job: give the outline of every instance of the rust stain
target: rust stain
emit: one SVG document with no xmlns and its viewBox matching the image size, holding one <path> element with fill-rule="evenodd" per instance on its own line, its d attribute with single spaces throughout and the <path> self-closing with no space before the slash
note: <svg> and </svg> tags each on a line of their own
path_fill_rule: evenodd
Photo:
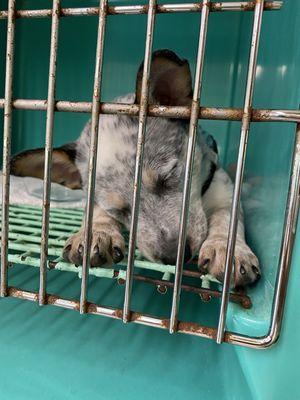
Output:
<svg viewBox="0 0 300 400">
<path fill-rule="evenodd" d="M 202 326 L 196 323 L 188 322 L 179 322 L 178 325 L 178 330 L 183 332 L 184 333 L 191 333 L 196 334 L 213 339 L 217 338 L 216 337 L 216 330 L 215 328 L 207 327 Z"/>
<path fill-rule="evenodd" d="M 36 293 L 27 292 L 18 288 L 14 287 L 9 287 L 7 291 L 8 295 L 9 296 L 10 296 L 22 299 L 30 299 L 30 297 L 31 297 L 33 301 L 38 301 L 38 294 Z M 27 298 L 26 296 L 27 294 Z"/>
<path fill-rule="evenodd" d="M 249 11 L 253 10 L 255 6 L 255 2 L 248 2 L 250 3 L 242 4 L 241 6 L 241 10 L 244 11 Z"/>
<path fill-rule="evenodd" d="M 162 319 L 162 326 L 166 328 L 167 329 L 169 329 L 170 325 L 170 321 L 167 319 Z"/>
<path fill-rule="evenodd" d="M 47 304 L 52 305 L 53 305 L 57 302 L 58 298 L 58 296 L 52 295 L 47 295 Z"/>
<path fill-rule="evenodd" d="M 218 290 L 209 289 L 203 288 L 196 286 L 188 285 L 183 283 L 181 287 L 183 291 L 191 292 L 199 295 L 203 301 L 210 301 L 212 297 L 220 298 L 222 293 Z M 163 291 L 169 287 L 174 288 L 174 282 L 165 281 L 160 279 L 155 279 L 141 275 L 134 274 L 132 279 L 139 281 L 149 284 L 155 285 L 160 293 L 166 293 Z M 239 304 L 243 307 L 248 309 L 252 307 L 251 299 L 247 295 L 245 289 L 242 293 L 241 291 L 230 292 L 229 296 L 229 300 Z M 183 275 L 197 278 L 201 277 L 201 273 L 187 269 L 183 271 Z M 122 284 L 126 282 L 119 278 L 118 283 Z M 160 291 L 160 287 L 162 287 L 162 291 Z"/>
<path fill-rule="evenodd" d="M 148 13 L 149 6 L 148 5 L 144 5 L 142 8 L 141 14 L 142 13 Z"/>
<path fill-rule="evenodd" d="M 212 297 L 210 294 L 206 293 L 201 293 L 199 294 L 201 299 L 203 302 L 207 302 L 211 301 Z"/>
<path fill-rule="evenodd" d="M 252 303 L 251 299 L 247 296 L 246 296 L 242 298 L 241 302 L 241 306 L 246 309 L 251 309 L 252 307 Z"/>
<path fill-rule="evenodd" d="M 95 313 L 97 312 L 97 308 L 96 304 L 92 303 L 87 303 L 87 312 L 90 313 Z"/>
<path fill-rule="evenodd" d="M 268 121 L 270 118 L 270 111 L 268 110 L 253 110 L 252 113 L 252 120 L 255 121 Z"/>
<path fill-rule="evenodd" d="M 163 295 L 167 293 L 167 289 L 168 290 L 166 285 L 161 285 L 161 284 L 157 286 L 157 290 L 160 294 L 164 294 Z"/>
<path fill-rule="evenodd" d="M 69 308 L 79 311 L 80 304 L 79 301 L 75 300 L 72 300 L 62 299 L 58 296 L 50 294 L 48 294 L 46 298 L 46 304 L 51 305 L 59 306 L 61 304 L 57 304 L 61 301 L 64 301 L 69 304 L 73 306 Z M 67 306 L 66 308 L 68 308 Z"/>
<path fill-rule="evenodd" d="M 123 310 L 119 309 L 116 309 L 113 314 L 116 318 L 121 319 L 123 318 Z"/>
<path fill-rule="evenodd" d="M 9 287 L 8 290 L 9 295 L 13 296 L 17 296 L 17 297 L 19 296 L 21 291 L 16 288 L 12 287 Z"/>
</svg>

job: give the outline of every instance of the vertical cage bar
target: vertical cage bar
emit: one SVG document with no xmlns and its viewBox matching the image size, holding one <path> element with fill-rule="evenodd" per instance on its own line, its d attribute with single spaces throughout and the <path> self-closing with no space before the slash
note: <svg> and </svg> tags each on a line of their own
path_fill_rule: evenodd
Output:
<svg viewBox="0 0 300 400">
<path fill-rule="evenodd" d="M 298 123 L 296 129 L 295 147 L 292 164 L 288 198 L 287 203 L 285 220 L 284 225 L 285 229 L 283 235 L 280 253 L 280 263 L 275 287 L 276 289 L 273 304 L 272 317 L 270 331 L 270 336 L 276 339 L 278 338 L 280 332 L 288 283 L 289 271 L 291 262 L 293 246 L 296 233 L 300 198 L 300 123 Z"/>
<path fill-rule="evenodd" d="M 9 223 L 9 200 L 10 178 L 10 167 L 11 145 L 12 121 L 12 108 L 13 73 L 14 51 L 15 23 L 15 15 L 16 9 L 15 0 L 9 0 L 8 3 L 7 38 L 6 59 L 5 92 L 4 115 L 3 150 L 3 158 L 2 207 L 1 236 L 1 282 L 0 293 L 1 297 L 7 296 L 7 279 L 8 257 L 8 245 Z"/>
<path fill-rule="evenodd" d="M 285 303 L 288 284 L 290 267 L 292 258 L 292 254 L 297 227 L 300 198 L 300 123 L 298 123 L 296 129 L 296 134 L 293 158 L 292 160 L 291 173 L 284 225 L 280 251 L 279 262 L 274 294 L 270 328 L 268 334 L 262 337 L 252 337 L 231 333 L 229 334 L 231 343 L 254 348 L 267 348 L 274 344 L 278 339 L 280 334 L 283 317 Z"/>
<path fill-rule="evenodd" d="M 46 127 L 45 152 L 44 179 L 43 202 L 42 224 L 41 237 L 40 277 L 39 296 L 39 305 L 45 304 L 46 294 L 46 276 L 47 268 L 48 246 L 49 227 L 50 205 L 51 177 L 52 150 L 53 142 L 53 129 L 54 123 L 55 101 L 56 73 L 57 57 L 58 37 L 60 10 L 60 0 L 53 0 L 51 34 L 50 57 L 49 68 L 48 89 L 47 104 Z"/>
<path fill-rule="evenodd" d="M 84 247 L 82 273 L 80 304 L 80 313 L 82 314 L 86 312 L 87 297 L 87 286 L 89 267 L 92 230 L 92 224 L 94 204 L 95 179 L 96 171 L 98 140 L 99 117 L 100 113 L 100 98 L 102 75 L 105 30 L 107 11 L 107 0 L 100 0 L 99 5 L 99 16 L 97 40 L 95 66 L 94 81 L 92 105 L 90 149 L 89 155 L 88 178 L 88 182 L 87 199 L 85 220 L 84 227 Z"/>
<path fill-rule="evenodd" d="M 130 231 L 128 256 L 128 260 L 126 276 L 125 294 L 123 312 L 123 322 L 127 323 L 130 319 L 130 307 L 132 288 L 134 260 L 139 209 L 143 160 L 145 136 L 149 94 L 149 82 L 151 66 L 151 57 L 155 19 L 156 9 L 156 0 L 150 0 L 149 3 L 147 23 L 144 63 L 143 72 L 140 104 L 138 134 L 135 171 L 133 196 L 132 209 L 132 213 Z"/>
<path fill-rule="evenodd" d="M 200 99 L 202 87 L 202 83 L 206 40 L 210 2 L 209 0 L 203 0 L 202 7 L 198 46 L 196 69 L 193 96 L 191 111 L 191 116 L 189 128 L 189 132 L 185 170 L 185 175 L 183 193 L 181 215 L 180 219 L 179 238 L 174 285 L 170 323 L 170 333 L 173 333 L 177 331 L 177 327 L 181 288 L 183 266 L 184 260 L 184 253 L 185 247 L 190 195 L 195 146 L 197 134 L 198 117 L 200 106 Z"/>
<path fill-rule="evenodd" d="M 224 281 L 222 291 L 222 295 L 217 334 L 216 340 L 218 344 L 222 343 L 224 336 L 229 296 L 230 282 L 233 267 L 234 255 L 238 222 L 238 217 L 245 162 L 251 117 L 253 92 L 257 62 L 257 58 L 264 5 L 264 0 L 256 0 L 255 8 L 250 52 L 244 106 L 238 157 L 232 205 L 229 230 L 227 246 Z"/>
</svg>

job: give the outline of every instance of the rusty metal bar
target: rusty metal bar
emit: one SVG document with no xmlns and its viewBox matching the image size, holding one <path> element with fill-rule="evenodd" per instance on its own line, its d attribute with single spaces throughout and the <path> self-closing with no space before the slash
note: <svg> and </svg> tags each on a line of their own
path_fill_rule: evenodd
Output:
<svg viewBox="0 0 300 400">
<path fill-rule="evenodd" d="M 205 327 L 195 323 L 179 321 L 177 332 L 215 340 L 217 331 L 215 328 Z M 262 348 L 267 347 L 268 341 L 268 337 L 264 336 L 260 338 L 254 338 L 244 335 L 239 335 L 227 331 L 224 340 L 225 342 L 254 348 Z M 169 329 L 169 320 L 150 315 L 146 315 L 132 311 L 131 318 L 131 322 L 143 325 L 164 329 Z M 116 309 L 109 307 L 104 307 L 91 303 L 87 303 L 87 313 L 117 319 L 122 319 L 123 311 L 120 309 Z M 79 302 L 75 300 L 61 298 L 55 295 L 47 294 L 47 304 L 73 310 L 79 310 Z M 9 287 L 7 295 L 11 297 L 38 302 L 38 293 L 26 291 L 16 287 Z"/>
<path fill-rule="evenodd" d="M 206 297 L 211 296 L 209 297 L 220 298 L 222 293 L 217 290 L 208 289 L 186 284 L 182 284 L 181 287 L 182 290 L 188 292 L 202 295 Z M 173 288 L 175 283 L 159 279 L 156 279 L 141 275 L 135 274 L 132 276 L 134 280 L 150 284 L 157 286 L 161 285 L 166 287 Z M 248 309 L 252 307 L 252 303 L 250 298 L 247 295 L 238 293 L 230 293 L 230 301 L 239 304 L 244 308 Z"/>
<path fill-rule="evenodd" d="M 181 290 L 182 274 L 184 259 L 186 236 L 191 186 L 195 146 L 197 134 L 197 128 L 201 94 L 204 62 L 208 21 L 210 4 L 210 0 L 203 0 L 202 6 L 201 19 L 199 34 L 198 48 L 195 77 L 194 87 L 188 138 L 186 162 L 185 165 L 185 174 L 180 222 L 178 248 L 177 253 L 176 269 L 174 281 L 174 285 L 170 323 L 170 333 L 176 333 Z"/>
<path fill-rule="evenodd" d="M 136 156 L 136 160 L 134 181 L 132 205 L 131 221 L 129 241 L 128 258 L 125 292 L 123 311 L 123 322 L 129 322 L 130 318 L 130 306 L 132 289 L 132 285 L 136 240 L 139 210 L 143 159 L 147 114 L 149 93 L 149 85 L 151 65 L 151 58 L 154 29 L 156 5 L 156 0 L 149 0 L 145 49 L 142 83 L 140 101 L 139 119 L 137 145 Z"/>
<path fill-rule="evenodd" d="M 219 2 L 211 3 L 211 11 L 255 11 L 256 1 L 251 1 L 249 2 Z M 266 1 L 264 3 L 264 10 L 280 10 L 283 5 L 283 1 L 276 1 L 272 2 Z"/>
<path fill-rule="evenodd" d="M 7 37 L 6 58 L 5 94 L 4 109 L 4 119 L 3 142 L 3 158 L 2 207 L 1 240 L 1 278 L 0 293 L 1 297 L 7 296 L 7 288 L 8 248 L 9 220 L 9 201 L 10 179 L 10 165 L 11 145 L 12 123 L 12 102 L 13 80 L 14 47 L 15 27 L 15 9 L 16 7 L 15 0 L 9 0 L 8 5 Z"/>
<path fill-rule="evenodd" d="M 251 122 L 300 122 L 300 110 L 270 109 L 252 109 L 251 116 Z M 243 108 L 238 108 L 200 107 L 198 118 L 201 119 L 215 120 L 236 121 L 241 121 L 243 117 Z M 191 114 L 189 106 L 173 106 L 151 105 L 148 108 L 148 116 L 172 118 L 189 119 Z M 138 116 L 139 112 L 139 106 L 135 104 L 101 102 L 100 105 L 100 114 L 120 114 L 134 116 Z M 55 111 L 60 112 L 68 112 L 91 113 L 92 107 L 92 102 L 55 101 Z M 31 99 L 15 99 L 12 104 L 14 109 L 47 111 L 47 100 Z M 0 108 L 4 108 L 5 99 L 0 99 Z"/>
<path fill-rule="evenodd" d="M 235 11 L 253 11 L 255 7 L 255 1 L 245 1 L 243 2 L 218 2 L 210 4 L 210 11 L 214 12 Z M 175 4 L 158 4 L 156 8 L 156 13 L 174 13 L 197 12 L 202 12 L 202 3 L 197 3 Z M 148 12 L 148 5 L 137 5 L 135 6 L 113 6 L 109 7 L 109 14 L 113 15 L 122 14 L 144 14 Z M 266 2 L 265 9 L 268 10 L 279 10 L 282 6 L 283 2 L 279 1 L 272 2 Z"/>
<path fill-rule="evenodd" d="M 50 212 L 51 171 L 53 138 L 54 117 L 55 107 L 56 68 L 59 26 L 60 0 L 53 0 L 51 34 L 50 57 L 49 69 L 48 92 L 47 105 L 46 128 L 45 153 L 44 178 L 43 203 L 42 225 L 41 236 L 41 247 L 40 270 L 39 304 L 41 305 L 45 304 L 46 288 L 47 261 L 48 253 L 49 220 Z"/>
<path fill-rule="evenodd" d="M 216 332 L 215 328 L 204 327 L 198 324 L 186 322 L 178 322 L 178 332 L 213 339 L 215 338 Z M 154 316 L 142 314 L 137 312 L 132 312 L 131 317 L 131 322 L 162 329 L 169 329 L 169 320 L 160 318 Z M 116 319 L 122 320 L 123 316 L 123 310 L 109 307 L 105 307 L 92 303 L 86 303 L 86 312 L 89 314 L 99 315 Z M 74 310 L 78 310 L 80 306 L 79 302 L 75 300 L 61 298 L 55 295 L 47 294 L 47 304 Z M 8 296 L 31 301 L 38 301 L 38 293 L 23 290 L 16 287 L 8 287 Z"/>
<path fill-rule="evenodd" d="M 230 282 L 233 268 L 234 254 L 238 222 L 238 218 L 243 177 L 246 154 L 251 118 L 251 111 L 252 103 L 258 52 L 264 4 L 264 0 L 257 0 L 255 8 L 251 43 L 245 97 L 239 149 L 233 197 L 227 246 L 224 280 L 222 294 L 218 326 L 217 339 L 217 343 L 221 344 L 224 336 L 229 295 Z"/>
<path fill-rule="evenodd" d="M 215 340 L 216 334 L 216 328 L 205 327 L 195 323 L 179 321 L 178 324 L 178 332 Z M 147 315 L 136 312 L 132 312 L 131 317 L 131 322 L 139 324 L 153 327 L 167 330 L 169 327 L 169 320 L 150 315 Z M 86 310 L 88 314 L 98 315 L 115 319 L 122 320 L 123 316 L 123 310 L 109 307 L 105 307 L 92 303 L 87 303 Z M 61 298 L 55 295 L 47 294 L 46 298 L 47 300 L 47 304 L 73 310 L 79 310 L 79 301 L 69 299 Z M 38 293 L 34 292 L 26 291 L 16 287 L 8 287 L 8 296 L 25 300 L 37 302 L 38 300 Z M 245 342 L 249 341 L 251 344 L 252 338 L 241 335 L 236 336 L 234 333 L 228 332 L 225 337 L 225 342 L 236 344 L 242 344 L 237 342 L 238 338 L 244 338 Z"/>
<path fill-rule="evenodd" d="M 86 313 L 87 293 L 87 286 L 91 244 L 92 228 L 92 224 L 94 204 L 95 181 L 97 157 L 98 144 L 100 105 L 100 98 L 102 78 L 103 55 L 104 49 L 104 42 L 107 8 L 107 0 L 100 0 L 99 5 L 99 16 L 97 40 L 94 80 L 92 107 L 90 149 L 89 156 L 88 179 L 87 199 L 86 208 L 86 213 L 84 227 L 84 248 L 83 257 L 82 276 L 80 302 L 80 313 Z"/>
<path fill-rule="evenodd" d="M 255 1 L 243 1 L 239 2 L 217 2 L 211 4 L 211 12 L 236 11 L 253 11 L 255 7 Z M 201 12 L 202 8 L 202 3 L 187 3 L 185 4 L 163 4 L 157 5 L 156 12 L 159 13 L 171 13 L 194 12 Z M 107 15 L 134 14 L 148 14 L 148 5 L 131 5 L 129 6 L 109 6 L 107 10 Z M 99 7 L 83 7 L 81 8 L 61 8 L 61 17 L 78 16 L 99 16 Z M 17 10 L 16 15 L 17 18 L 42 18 L 51 17 L 52 13 L 50 9 L 41 9 L 37 10 Z M 283 1 L 266 1 L 264 7 L 265 11 L 280 10 L 283 4 Z M 0 12 L 0 19 L 4 19 L 8 17 L 8 12 L 4 10 Z"/>
</svg>

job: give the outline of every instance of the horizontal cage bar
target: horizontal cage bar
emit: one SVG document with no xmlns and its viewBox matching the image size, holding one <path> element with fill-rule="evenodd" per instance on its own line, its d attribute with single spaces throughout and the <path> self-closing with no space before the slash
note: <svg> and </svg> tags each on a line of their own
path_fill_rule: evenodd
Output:
<svg viewBox="0 0 300 400">
<path fill-rule="evenodd" d="M 300 110 L 270 109 L 252 109 L 251 118 L 251 122 L 291 122 L 300 123 Z M 241 121 L 243 116 L 243 108 L 200 107 L 198 119 L 218 120 Z M 177 106 L 152 105 L 148 107 L 148 115 L 151 116 L 173 118 L 190 119 L 190 107 Z M 135 104 L 130 104 L 103 102 L 100 106 L 100 110 L 101 114 L 120 114 L 134 116 L 138 116 L 139 110 L 139 106 Z M 55 111 L 66 112 L 91 113 L 92 107 L 92 102 L 84 102 L 62 101 L 56 101 L 55 107 Z M 31 99 L 14 99 L 12 108 L 22 110 L 47 111 L 47 100 Z M 0 108 L 4 108 L 5 99 L 0 99 Z"/>
<path fill-rule="evenodd" d="M 255 1 L 243 1 L 241 2 L 219 2 L 211 3 L 210 8 L 210 12 L 239 11 L 253 11 L 255 7 Z M 156 6 L 156 13 L 172 13 L 195 12 L 200 12 L 202 9 L 202 3 L 184 3 L 182 4 L 161 4 Z M 121 15 L 144 14 L 148 14 L 148 5 L 131 5 L 127 6 L 109 6 L 107 9 L 107 15 Z M 95 16 L 99 15 L 99 7 L 83 7 L 81 8 L 62 8 L 60 11 L 60 17 L 79 16 Z M 16 18 L 44 18 L 51 17 L 52 11 L 49 9 L 41 9 L 37 10 L 16 10 Z M 269 11 L 282 9 L 283 1 L 266 1 L 264 5 L 264 10 Z M 6 19 L 8 16 L 8 12 L 4 10 L 0 12 L 0 19 Z"/>
<path fill-rule="evenodd" d="M 244 335 L 239 335 L 233 332 L 225 332 L 224 342 L 254 348 L 264 348 L 268 347 L 270 338 L 267 336 L 263 336 L 258 338 L 254 338 Z M 177 332 L 214 340 L 215 340 L 217 331 L 216 328 L 206 327 L 196 323 L 190 322 L 178 321 Z M 169 320 L 150 315 L 143 314 L 133 311 L 131 314 L 131 322 L 152 327 L 168 330 L 170 324 Z M 100 306 L 96 304 L 88 302 L 86 312 L 89 314 L 98 315 L 115 319 L 122 320 L 123 318 L 123 310 L 109 307 Z M 48 305 L 52 305 L 72 310 L 79 311 L 79 301 L 69 299 L 61 298 L 57 295 L 47 294 L 46 302 Z M 8 287 L 8 296 L 36 302 L 38 301 L 38 293 L 34 292 L 26 291 L 16 287 Z"/>
</svg>

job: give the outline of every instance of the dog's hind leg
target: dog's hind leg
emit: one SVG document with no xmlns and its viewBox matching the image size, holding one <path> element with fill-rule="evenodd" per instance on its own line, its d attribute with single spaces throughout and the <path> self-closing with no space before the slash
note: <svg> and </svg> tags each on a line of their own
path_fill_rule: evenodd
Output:
<svg viewBox="0 0 300 400">
<path fill-rule="evenodd" d="M 95 204 L 92 228 L 92 243 L 90 253 L 90 263 L 91 267 L 98 267 L 105 264 L 109 265 L 120 262 L 123 258 L 125 253 L 125 241 L 120 231 L 121 227 L 119 223 L 105 212 L 105 211 Z M 66 261 L 73 263 L 77 265 L 82 265 L 84 240 L 84 228 L 82 225 L 82 228 L 68 239 L 63 250 L 63 256 Z"/>
<path fill-rule="evenodd" d="M 208 221 L 208 235 L 201 247 L 199 253 L 199 259 L 198 263 L 201 270 L 207 271 L 222 281 L 224 277 L 227 243 L 230 219 L 230 215 L 233 192 L 233 185 L 229 177 L 224 170 L 218 169 L 216 172 L 209 188 L 203 197 L 203 207 L 206 213 Z M 260 278 L 260 271 L 258 259 L 246 243 L 245 239 L 243 219 L 243 214 L 241 210 L 239 217 L 235 250 L 235 263 L 234 282 L 235 286 L 243 286 L 255 282 Z"/>
</svg>

